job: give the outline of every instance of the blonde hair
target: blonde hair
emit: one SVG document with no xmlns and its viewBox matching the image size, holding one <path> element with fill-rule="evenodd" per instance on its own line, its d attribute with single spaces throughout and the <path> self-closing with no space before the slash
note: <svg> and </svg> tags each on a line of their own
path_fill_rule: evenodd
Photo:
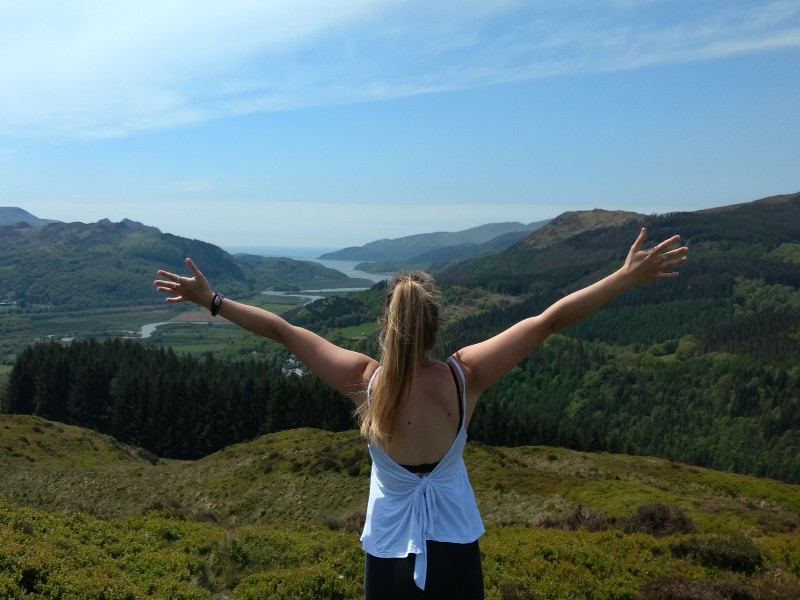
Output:
<svg viewBox="0 0 800 600">
<path fill-rule="evenodd" d="M 395 276 L 387 294 L 380 344 L 381 349 L 380 376 L 376 378 L 371 388 L 368 401 L 361 403 L 356 413 L 360 420 L 360 432 L 368 440 L 385 446 L 393 434 L 399 406 L 408 396 L 419 365 L 428 355 L 436 343 L 440 324 L 439 294 L 432 276 L 421 272 L 402 272 Z"/>
</svg>

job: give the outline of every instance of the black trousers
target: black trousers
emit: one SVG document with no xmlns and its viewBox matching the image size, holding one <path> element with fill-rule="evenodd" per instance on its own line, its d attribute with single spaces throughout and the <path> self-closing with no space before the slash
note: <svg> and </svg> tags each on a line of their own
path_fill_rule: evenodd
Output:
<svg viewBox="0 0 800 600">
<path fill-rule="evenodd" d="M 416 556 L 412 553 L 403 558 L 379 558 L 366 553 L 365 574 L 365 600 L 447 600 L 451 599 L 468 600 L 484 600 L 483 581 L 479 545 L 477 541 L 467 544 L 463 544 L 431 541 L 427 541 L 427 557 L 428 563 L 425 590 L 418 589 L 413 579 L 413 574 Z"/>
</svg>

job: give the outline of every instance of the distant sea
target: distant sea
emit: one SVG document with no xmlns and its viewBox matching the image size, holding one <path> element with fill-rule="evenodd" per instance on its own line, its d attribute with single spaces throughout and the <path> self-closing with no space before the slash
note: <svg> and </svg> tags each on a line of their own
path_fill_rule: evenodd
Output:
<svg viewBox="0 0 800 600">
<path fill-rule="evenodd" d="M 228 252 L 232 254 L 250 254 L 259 256 L 280 257 L 284 257 L 302 260 L 314 259 L 327 253 L 332 252 L 342 248 L 312 247 L 279 247 L 257 246 L 231 246 L 223 248 Z"/>
<path fill-rule="evenodd" d="M 310 247 L 274 247 L 252 246 L 231 246 L 223 248 L 231 254 L 250 254 L 259 256 L 278 257 L 284 257 L 299 260 L 303 260 L 316 262 L 326 267 L 339 270 L 349 277 L 367 279 L 376 282 L 391 278 L 391 274 L 377 274 L 360 271 L 353 268 L 361 261 L 322 260 L 317 257 L 342 248 Z"/>
</svg>

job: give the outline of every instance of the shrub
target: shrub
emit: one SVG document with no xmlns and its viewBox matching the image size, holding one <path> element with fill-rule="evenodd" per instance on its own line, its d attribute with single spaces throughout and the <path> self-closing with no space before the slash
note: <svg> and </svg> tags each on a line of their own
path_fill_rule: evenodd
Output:
<svg viewBox="0 0 800 600">
<path fill-rule="evenodd" d="M 513 579 L 501 581 L 498 587 L 502 600 L 536 600 L 535 594 L 529 590 L 526 586 L 517 580 Z"/>
<path fill-rule="evenodd" d="M 773 569 L 760 572 L 754 584 L 758 593 L 756 597 L 772 600 L 797 600 L 800 596 L 800 586 L 797 581 L 792 579 L 786 572 L 781 569 Z"/>
<path fill-rule="evenodd" d="M 694 524 L 681 508 L 668 506 L 662 503 L 641 504 L 634 515 L 623 520 L 623 528 L 626 533 L 644 533 L 659 537 L 679 533 L 693 533 L 697 530 Z"/>
<path fill-rule="evenodd" d="M 608 517 L 598 511 L 578 505 L 574 508 L 572 512 L 564 517 L 546 518 L 539 525 L 544 528 L 574 531 L 583 528 L 591 532 L 602 531 L 612 528 L 621 528 L 627 533 L 644 533 L 658 537 L 679 533 L 694 533 L 696 529 L 694 523 L 689 519 L 681 508 L 673 507 L 661 503 L 641 504 L 632 516 L 620 518 Z"/>
<path fill-rule="evenodd" d="M 329 516 L 325 521 L 326 526 L 333 531 L 341 531 L 360 534 L 364 527 L 366 516 L 364 510 L 359 510 L 351 513 Z"/>
<path fill-rule="evenodd" d="M 637 600 L 755 600 L 756 597 L 752 589 L 742 582 L 728 580 L 715 582 L 703 581 L 697 581 L 675 577 L 662 577 L 647 584 L 637 596 Z"/>
<path fill-rule="evenodd" d="M 558 529 L 570 531 L 575 531 L 583 527 L 588 531 L 593 532 L 605 530 L 614 524 L 614 520 L 606 517 L 598 511 L 589 508 L 585 508 L 578 504 L 571 513 L 563 517 L 550 517 L 546 518 L 539 523 L 541 527 L 549 529 Z"/>
<path fill-rule="evenodd" d="M 713 537 L 708 539 L 696 538 L 686 539 L 671 545 L 670 549 L 674 557 L 688 559 L 707 567 L 718 568 L 750 574 L 763 567 L 763 559 L 756 545 L 749 539 L 740 534 L 726 537 Z"/>
<path fill-rule="evenodd" d="M 349 597 L 348 587 L 342 576 L 336 573 L 332 569 L 315 565 L 288 570 L 272 571 L 254 574 L 242 581 L 236 588 L 233 595 L 234 600 L 244 600 L 269 598 L 273 600 L 344 600 Z"/>
</svg>

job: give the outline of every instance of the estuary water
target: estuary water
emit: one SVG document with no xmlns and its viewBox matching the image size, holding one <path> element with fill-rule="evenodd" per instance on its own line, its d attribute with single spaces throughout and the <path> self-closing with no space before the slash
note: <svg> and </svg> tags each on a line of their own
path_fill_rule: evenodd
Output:
<svg viewBox="0 0 800 600">
<path fill-rule="evenodd" d="M 279 257 L 316 262 L 326 267 L 338 270 L 349 277 L 365 279 L 377 282 L 391 278 L 391 273 L 376 274 L 354 269 L 360 261 L 326 260 L 317 258 L 325 254 L 340 249 L 338 248 L 308 247 L 281 247 L 242 246 L 238 247 L 225 247 L 226 251 L 232 254 L 242 253 L 268 257 Z M 344 291 L 359 291 L 357 290 L 340 290 Z"/>
</svg>

